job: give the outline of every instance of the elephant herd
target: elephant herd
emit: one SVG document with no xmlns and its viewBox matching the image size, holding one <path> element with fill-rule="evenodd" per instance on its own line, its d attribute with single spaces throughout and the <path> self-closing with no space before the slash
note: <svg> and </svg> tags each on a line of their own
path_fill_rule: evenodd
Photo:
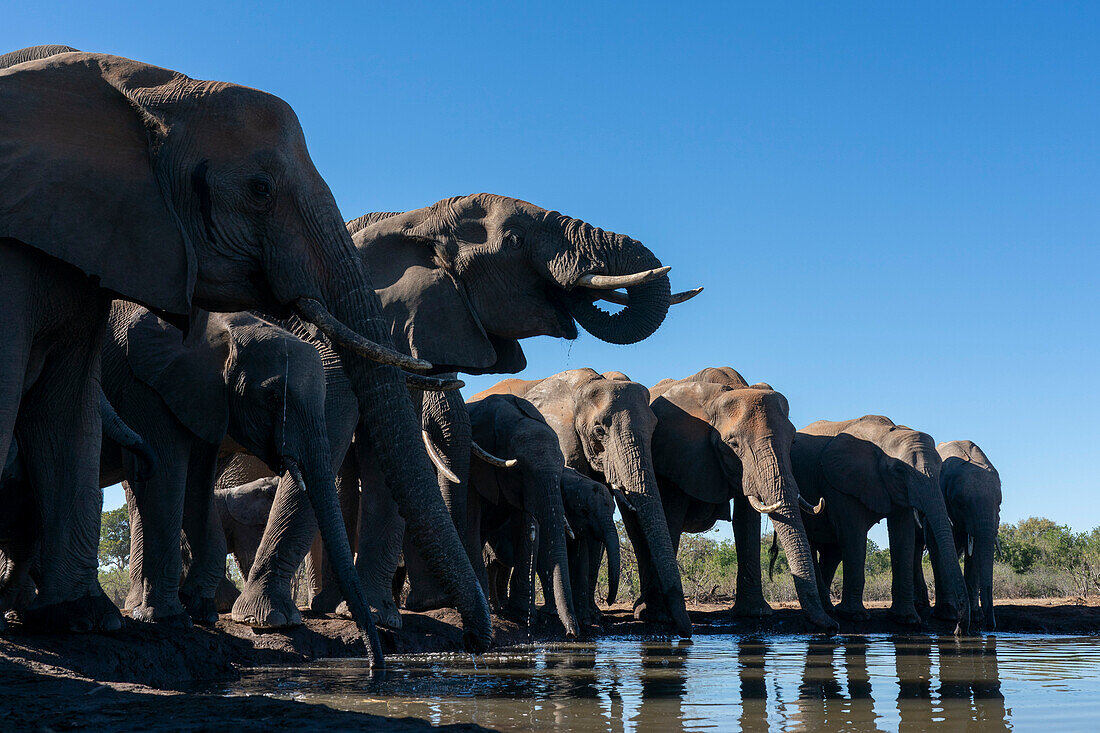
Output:
<svg viewBox="0 0 1100 733">
<path fill-rule="evenodd" d="M 290 581 L 305 561 L 313 611 L 345 613 L 356 620 L 373 664 L 383 663 L 375 624 L 400 628 L 399 589 L 408 578 L 407 609 L 457 608 L 470 652 L 490 647 L 492 610 L 530 620 L 537 581 L 568 634 L 578 636 L 600 621 L 595 580 L 607 555 L 611 603 L 618 589 L 620 546 L 613 515 L 618 508 L 637 557 L 641 587 L 634 614 L 691 635 L 676 557 L 680 536 L 733 519 L 738 560 L 736 613 L 768 614 L 761 583 L 760 514 L 772 517 L 808 621 L 824 631 L 837 629 L 831 616 L 860 619 L 866 531 L 885 516 L 890 534 L 894 617 L 915 624 L 928 597 L 920 561 L 926 545 L 932 558 L 938 611 L 967 627 L 973 610 L 993 622 L 990 582 L 1000 498 L 996 471 L 973 442 L 935 445 L 927 435 L 874 416 L 794 430 L 785 397 L 765 383 L 749 385 L 733 368 L 714 368 L 646 388 L 621 373 L 576 369 L 535 381 L 508 379 L 464 402 L 457 374 L 510 374 L 527 366 L 519 340 L 537 335 L 576 339 L 578 325 L 608 344 L 635 344 L 657 331 L 669 309 L 700 291 L 672 292 L 666 266 L 640 242 L 516 199 L 487 194 L 454 197 L 408 212 L 374 212 L 345 223 L 309 156 L 297 118 L 282 100 L 251 88 L 207 81 L 120 57 L 45 45 L 0 56 L 0 305 L 0 457 L 0 607 L 33 629 L 110 632 L 123 621 L 96 581 L 102 487 L 123 481 L 132 525 L 129 614 L 134 620 L 181 626 L 217 621 L 219 607 L 258 629 L 301 624 Z M 246 578 L 240 593 L 224 579 L 229 550 Z M 833 608 L 828 586 L 840 562 L 845 564 L 842 602 Z"/>
</svg>

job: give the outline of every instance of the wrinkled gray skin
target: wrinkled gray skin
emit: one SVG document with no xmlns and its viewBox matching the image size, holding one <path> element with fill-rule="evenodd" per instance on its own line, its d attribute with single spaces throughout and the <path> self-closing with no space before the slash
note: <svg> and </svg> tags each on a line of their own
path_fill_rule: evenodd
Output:
<svg viewBox="0 0 1100 733">
<path fill-rule="evenodd" d="M 561 490 L 567 520 L 574 536 L 567 541 L 570 569 L 570 582 L 579 623 L 583 626 L 598 626 L 601 621 L 601 613 L 595 598 L 600 567 L 606 550 L 608 558 L 608 594 L 605 600 L 609 606 L 615 602 L 618 591 L 621 566 L 619 536 L 614 521 L 615 501 L 607 487 L 567 466 L 562 475 Z"/>
<path fill-rule="evenodd" d="M 920 624 L 914 601 L 916 511 L 924 527 L 934 568 L 938 567 L 937 595 L 965 633 L 969 624 L 969 609 L 962 574 L 954 554 L 952 530 L 939 484 L 941 461 L 930 436 L 873 414 L 844 422 L 818 421 L 795 433 L 791 454 L 796 483 L 810 505 L 825 497 L 824 511 L 818 516 L 803 515 L 811 545 L 819 554 L 818 577 L 820 598 L 827 604 L 832 580 L 839 563 L 844 562 L 842 602 L 832 610 L 842 618 L 858 620 L 868 618 L 863 602 L 867 532 L 885 516 L 888 525 L 892 568 L 891 615 L 902 624 Z"/>
<path fill-rule="evenodd" d="M 109 321 L 112 333 L 104 352 L 104 387 L 128 421 L 140 426 L 162 457 L 163 468 L 147 482 L 134 478 L 124 465 L 109 466 L 118 455 L 108 449 L 103 452 L 104 474 L 120 471 L 126 475 L 127 500 L 131 510 L 131 587 L 127 604 L 134 619 L 187 625 L 189 617 L 204 624 L 217 622 L 214 593 L 224 575 L 226 550 L 214 508 L 213 485 L 218 451 L 241 446 L 271 467 L 288 461 L 299 467 L 304 493 L 315 493 L 314 504 L 336 501 L 332 453 L 344 454 L 347 445 L 330 446 L 325 415 L 325 390 L 321 360 L 316 350 L 285 330 L 251 313 L 210 314 L 194 319 L 187 344 L 182 333 L 139 306 L 116 302 Z M 337 570 L 356 602 L 354 608 L 364 629 L 370 624 L 366 600 L 358 589 L 349 551 Z M 185 583 L 180 587 L 179 528 L 183 528 L 191 556 Z M 340 518 L 324 534 L 341 536 Z"/>
<path fill-rule="evenodd" d="M 657 419 L 650 406 L 650 393 L 644 386 L 628 380 L 620 373 L 600 374 L 588 368 L 567 371 L 541 380 L 508 379 L 475 396 L 475 400 L 494 394 L 513 394 L 524 398 L 536 407 L 557 435 L 567 465 L 596 480 L 620 486 L 626 499 L 619 499 L 619 508 L 639 562 L 652 563 L 656 596 L 662 603 L 661 609 L 636 603 L 635 616 L 642 620 L 672 623 L 681 636 L 690 637 L 692 629 L 685 605 L 679 571 L 654 472 L 651 442 Z"/>
<path fill-rule="evenodd" d="M 469 542 L 484 546 L 485 538 L 509 524 L 519 532 L 515 542 L 515 566 L 506 609 L 521 620 L 530 619 L 535 600 L 534 573 L 538 571 L 548 600 L 552 599 L 567 636 L 575 639 L 579 634 L 570 583 L 564 508 L 561 491 L 564 462 L 555 433 L 531 404 L 513 395 L 493 395 L 469 404 L 473 440 L 494 455 L 514 457 L 518 464 L 510 468 L 497 468 L 479 460 L 471 463 L 469 477 L 468 524 Z M 478 574 L 488 593 L 488 580 L 484 567 L 478 567 Z"/>
<path fill-rule="evenodd" d="M 267 477 L 232 488 L 220 488 L 215 491 L 215 505 L 224 534 L 227 549 L 233 556 L 243 577 L 248 577 L 255 559 L 280 480 L 276 477 Z"/>
<path fill-rule="evenodd" d="M 347 223 L 355 244 L 373 276 L 388 327 L 398 347 L 435 364 L 438 373 L 511 373 L 527 366 L 518 339 L 541 335 L 575 339 L 578 323 L 596 337 L 612 343 L 632 343 L 647 337 L 662 323 L 671 299 L 667 275 L 617 293 L 631 305 L 612 315 L 594 305 L 603 292 L 575 283 L 583 274 L 627 275 L 662 265 L 641 243 L 516 199 L 484 193 L 446 199 L 431 206 L 403 213 L 374 213 Z M 386 485 L 378 482 L 368 450 L 356 466 L 345 467 L 340 476 L 358 476 L 360 484 L 379 488 L 364 492 L 359 523 L 381 531 L 359 534 L 359 569 L 367 594 L 383 625 L 401 624 L 389 587 L 402 550 L 403 523 Z M 461 465 L 469 459 L 469 446 L 462 442 L 467 418 L 461 398 L 451 393 L 430 396 L 421 420 L 461 481 L 456 485 L 439 478 L 439 487 L 455 526 L 465 526 L 466 478 Z M 410 576 L 409 609 L 424 610 L 454 603 L 438 573 L 421 573 L 414 542 L 404 542 Z M 301 518 L 288 518 L 277 505 L 274 525 L 283 528 L 273 539 L 270 552 L 294 558 L 302 548 Z M 355 481 L 341 482 L 341 504 L 356 517 Z M 330 611 L 337 597 L 319 587 L 313 609 Z M 466 545 L 470 562 L 480 562 L 481 548 Z"/>
<path fill-rule="evenodd" d="M 943 462 L 940 477 L 948 513 L 953 525 L 956 552 L 964 557 L 964 575 L 969 597 L 971 620 L 986 630 L 996 630 L 992 584 L 992 568 L 1000 517 L 1001 485 L 998 472 L 981 448 L 972 442 L 963 440 L 940 443 L 936 448 Z M 921 589 L 917 588 L 919 603 Z"/>
<path fill-rule="evenodd" d="M 492 639 L 489 611 L 436 487 L 401 369 L 362 359 L 365 352 L 401 365 L 386 349 L 393 342 L 381 319 L 381 304 L 329 190 L 310 160 L 298 120 L 286 102 L 266 93 L 226 83 L 195 81 L 179 73 L 122 58 L 95 54 L 66 53 L 0 70 L 0 247 L 0 308 L 7 316 L 0 328 L 0 455 L 7 455 L 12 436 L 18 436 L 40 514 L 42 571 L 36 601 L 24 616 L 29 624 L 51 629 L 108 630 L 120 628 L 121 615 L 97 585 L 97 548 L 101 499 L 98 485 L 100 438 L 97 385 L 109 293 L 144 304 L 181 324 L 194 305 L 212 311 L 301 312 L 341 337 L 337 345 L 384 473 L 399 504 L 408 508 L 409 532 L 422 538 L 428 561 L 457 588 L 472 588 L 473 598 L 462 609 L 471 649 L 486 649 Z M 340 518 L 336 501 L 313 509 Z M 330 548 L 343 540 L 329 536 Z"/>
<path fill-rule="evenodd" d="M 795 432 L 786 398 L 766 384 L 749 385 L 739 373 L 728 367 L 706 369 L 682 380 L 665 379 L 651 389 L 652 407 L 658 421 L 652 440 L 655 469 L 673 548 L 678 548 L 681 532 L 708 532 L 718 520 L 730 520 L 730 500 L 734 501 L 733 522 L 738 561 L 735 614 L 759 617 L 773 612 L 763 597 L 760 558 L 761 515 L 749 504 L 748 495 L 775 509 L 770 514 L 789 562 L 800 602 L 807 619 L 821 630 L 836 631 L 837 623 L 825 613 L 818 592 L 812 556 L 799 505 L 799 491 L 791 469 L 790 448 Z M 653 603 L 652 569 L 639 564 L 644 600 Z"/>
</svg>

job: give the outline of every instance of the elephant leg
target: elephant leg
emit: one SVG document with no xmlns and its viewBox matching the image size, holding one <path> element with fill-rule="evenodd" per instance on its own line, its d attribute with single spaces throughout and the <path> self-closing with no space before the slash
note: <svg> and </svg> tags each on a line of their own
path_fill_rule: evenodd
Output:
<svg viewBox="0 0 1100 733">
<path fill-rule="evenodd" d="M 591 614 L 590 620 L 593 625 L 601 624 L 602 614 L 596 600 L 596 590 L 598 586 L 599 573 L 603 558 L 604 551 L 602 543 L 591 538 L 584 541 L 581 550 L 587 554 L 587 576 L 583 587 L 585 591 L 582 605 L 587 606 Z"/>
<path fill-rule="evenodd" d="M 590 556 L 587 538 L 578 538 L 567 543 L 568 550 L 570 581 L 578 623 L 585 627 L 596 623 L 591 610 L 591 597 L 589 565 Z"/>
<path fill-rule="evenodd" d="M 899 623 L 920 625 L 920 619 L 914 604 L 914 570 L 913 565 L 916 555 L 914 549 L 916 537 L 915 519 L 909 506 L 893 511 L 887 518 L 892 569 L 891 604 L 889 613 Z M 846 564 L 845 574 L 849 569 Z"/>
<path fill-rule="evenodd" d="M 979 575 L 977 565 L 972 555 L 968 554 L 964 554 L 963 560 L 964 578 L 967 588 L 967 592 L 971 610 L 971 619 L 982 619 L 980 604 L 981 581 Z"/>
<path fill-rule="evenodd" d="M 637 566 L 640 591 L 634 603 L 634 617 L 638 620 L 648 623 L 672 624 L 672 616 L 667 603 L 659 589 L 656 573 L 644 532 L 636 515 L 620 505 L 620 509 L 624 528 L 634 550 Z"/>
<path fill-rule="evenodd" d="M 227 547 L 225 535 L 216 506 L 213 492 L 219 446 L 197 441 L 190 458 L 183 514 L 183 529 L 192 553 L 192 560 L 185 580 L 180 590 L 180 596 L 193 622 L 213 625 L 218 619 L 216 597 L 219 586 L 225 579 Z"/>
<path fill-rule="evenodd" d="M 119 611 L 98 584 L 98 551 L 102 497 L 99 481 L 101 431 L 99 374 L 101 345 L 107 304 L 95 290 L 78 306 L 84 311 L 64 324 L 42 356 L 39 377 L 22 398 L 14 433 L 18 441 L 28 481 L 37 493 L 41 534 L 36 576 L 38 596 L 22 616 L 27 625 L 46 629 L 83 631 L 119 629 L 122 622 Z"/>
<path fill-rule="evenodd" d="M 915 537 L 914 543 L 913 570 L 914 604 L 918 610 L 930 608 L 928 589 L 923 570 L 923 558 L 926 545 L 923 528 L 915 525 L 914 529 Z"/>
<path fill-rule="evenodd" d="M 303 621 L 291 592 L 291 581 L 307 551 L 317 530 L 317 522 L 312 507 L 304 490 L 287 474 L 280 478 L 275 497 L 256 557 L 251 568 L 243 591 L 233 605 L 232 620 L 261 629 L 274 629 L 300 625 Z"/>
<path fill-rule="evenodd" d="M 402 626 L 401 616 L 393 598 L 393 580 L 402 555 L 402 547 L 405 531 L 405 524 L 391 493 L 364 441 L 356 440 L 354 451 L 361 489 L 356 568 L 368 602 L 380 626 L 399 630 Z M 340 612 L 345 608 L 341 603 Z"/>
<path fill-rule="evenodd" d="M 842 601 L 834 609 L 837 616 L 845 619 L 859 621 L 866 620 L 869 616 L 863 604 L 863 595 L 865 584 L 866 547 L 867 545 L 866 532 L 853 528 L 850 532 L 838 533 L 841 538 L 840 553 L 844 568 L 842 590 Z"/>
<path fill-rule="evenodd" d="M 144 436 L 158 457 L 159 470 L 146 481 L 136 481 L 136 465 L 133 456 L 123 455 L 126 493 L 131 528 L 130 589 L 126 605 L 135 620 L 185 627 L 190 626 L 190 619 L 180 601 L 180 578 L 182 574 L 181 536 L 188 467 L 197 439 L 172 416 L 154 392 L 141 384 L 133 384 L 118 405 L 133 429 Z"/>
<path fill-rule="evenodd" d="M 733 611 L 736 616 L 763 617 L 773 614 L 773 610 L 764 599 L 762 588 L 761 557 L 761 516 L 750 505 L 747 498 L 738 492 L 733 499 L 734 534 L 737 557 L 737 574 L 736 597 Z"/>
<path fill-rule="evenodd" d="M 817 564 L 818 570 L 818 582 L 819 596 L 824 607 L 828 610 L 832 610 L 833 606 L 831 599 L 831 590 L 834 578 L 842 558 L 839 545 L 825 545 L 820 548 L 820 559 Z"/>
<path fill-rule="evenodd" d="M 314 540 L 309 554 L 306 559 L 306 575 L 310 582 L 310 609 L 317 613 L 329 613 L 334 612 L 343 599 L 335 582 L 327 551 L 317 535 Z M 360 512 L 359 497 L 359 474 L 358 465 L 354 458 L 349 456 L 342 463 L 336 477 L 337 492 L 350 546 L 354 548 L 358 546 L 358 525 Z"/>
</svg>

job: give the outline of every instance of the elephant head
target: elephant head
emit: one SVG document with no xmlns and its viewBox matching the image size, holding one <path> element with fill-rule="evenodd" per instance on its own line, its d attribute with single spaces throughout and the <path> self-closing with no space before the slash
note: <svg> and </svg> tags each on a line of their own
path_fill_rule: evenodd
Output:
<svg viewBox="0 0 1100 733">
<path fill-rule="evenodd" d="M 569 567 L 566 540 L 566 515 L 562 500 L 561 485 L 564 462 L 556 435 L 536 409 L 525 400 L 511 395 L 494 395 L 470 404 L 471 430 L 477 444 L 494 453 L 513 456 L 517 464 L 510 468 L 497 468 L 478 460 L 470 482 L 493 503 L 511 502 L 531 516 L 538 525 L 536 559 L 541 576 L 550 580 L 546 593 L 553 596 L 557 612 L 569 637 L 579 636 L 569 577 Z M 516 569 L 521 568 L 530 559 L 516 557 Z M 492 474 L 493 480 L 480 480 L 485 473 Z M 528 604 L 532 599 L 516 599 Z"/>
<path fill-rule="evenodd" d="M 540 335 L 576 339 L 577 323 L 601 340 L 619 344 L 634 343 L 650 335 L 661 325 L 671 301 L 683 301 L 698 291 L 671 296 L 667 269 L 642 243 L 516 199 L 484 193 L 447 199 L 428 207 L 398 214 L 371 214 L 348 223 L 378 290 L 395 342 L 415 356 L 432 361 L 440 371 L 460 371 L 473 374 L 518 372 L 527 364 L 517 339 Z M 594 304 L 602 297 L 627 306 L 613 315 Z M 442 318 L 448 319 L 446 329 L 427 327 Z"/>
<path fill-rule="evenodd" d="M 561 489 L 566 516 L 575 538 L 593 540 L 603 544 L 608 556 L 608 591 L 606 602 L 609 606 L 615 602 L 619 587 L 621 568 L 620 542 L 614 518 L 615 501 L 607 487 L 567 466 L 562 474 Z"/>
<path fill-rule="evenodd" d="M 447 579 L 467 629 L 466 643 L 472 650 L 486 650 L 492 638 L 489 611 L 459 537 L 440 498 L 401 368 L 428 369 L 430 364 L 395 351 L 372 282 L 344 224 L 332 194 L 311 161 L 298 120 L 285 101 L 264 92 L 226 83 L 194 80 L 179 73 L 111 55 L 64 53 L 0 70 L 0 235 L 36 248 L 73 265 L 125 299 L 142 303 L 179 324 L 193 305 L 215 311 L 263 310 L 276 316 L 295 311 L 331 338 L 359 401 L 382 470 L 408 520 L 408 532 L 432 550 L 426 562 Z M 338 527 L 339 507 L 335 500 L 314 508 L 319 518 L 327 512 Z M 327 546 L 347 545 L 346 537 L 324 536 Z"/>
<path fill-rule="evenodd" d="M 800 603 L 809 620 L 822 629 L 836 629 L 836 623 L 825 613 L 818 593 L 811 551 L 801 516 L 799 491 L 792 470 L 790 454 L 795 428 L 790 420 L 787 398 L 766 384 L 747 385 L 733 369 L 736 379 L 719 382 L 695 381 L 699 376 L 676 382 L 664 382 L 654 387 L 652 406 L 658 420 L 653 439 L 655 469 L 696 501 L 725 506 L 738 493 L 745 495 L 753 509 L 771 517 L 787 555 Z"/>
<path fill-rule="evenodd" d="M 951 524 L 940 486 L 941 460 L 931 437 L 925 433 L 901 426 L 882 416 L 870 415 L 854 420 L 838 423 L 814 423 L 799 432 L 822 435 L 822 431 L 836 435 L 821 451 L 820 463 L 825 479 L 838 491 L 854 495 L 874 513 L 885 516 L 898 507 L 912 507 L 920 517 L 937 578 L 937 592 L 957 613 L 960 627 L 965 630 L 969 624 L 969 606 L 961 572 L 955 553 Z"/>
<path fill-rule="evenodd" d="M 983 627 L 992 630 L 996 628 L 992 591 L 992 566 L 1000 519 L 1001 485 L 998 472 L 981 448 L 970 441 L 952 441 L 938 444 L 937 450 L 943 462 L 940 477 L 949 515 L 954 525 L 956 536 L 964 537 L 971 613 L 973 619 L 981 609 Z"/>
</svg>

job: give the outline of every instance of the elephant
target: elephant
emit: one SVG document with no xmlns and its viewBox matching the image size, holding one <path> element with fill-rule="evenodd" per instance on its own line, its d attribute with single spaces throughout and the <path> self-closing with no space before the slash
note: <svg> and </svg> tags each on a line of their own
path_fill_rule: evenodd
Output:
<svg viewBox="0 0 1100 733">
<path fill-rule="evenodd" d="M 760 556 L 761 514 L 769 515 L 784 546 L 804 615 L 815 627 L 831 632 L 837 629 L 836 622 L 825 613 L 818 592 L 811 550 L 802 521 L 798 487 L 791 469 L 790 448 L 795 432 L 786 398 L 766 383 L 750 384 L 733 368 L 708 368 L 682 380 L 663 379 L 650 390 L 651 407 L 658 420 L 652 439 L 654 469 L 673 547 L 678 549 L 681 532 L 707 532 L 719 520 L 731 521 L 730 500 L 734 507 L 732 518 L 737 552 L 737 590 L 734 613 L 747 616 L 762 616 L 773 612 L 763 597 Z M 654 589 L 648 581 L 653 571 L 640 563 L 644 602 L 653 603 Z"/>
<path fill-rule="evenodd" d="M 615 500 L 607 487 L 567 466 L 562 475 L 561 490 L 566 517 L 571 534 L 567 542 L 570 572 L 570 582 L 579 623 L 584 627 L 599 626 L 601 621 L 601 612 L 595 600 L 599 572 L 605 550 L 608 558 L 608 593 L 605 600 L 608 605 L 614 604 L 618 593 L 621 568 L 620 543 L 614 519 Z"/>
<path fill-rule="evenodd" d="M 266 477 L 242 485 L 229 488 L 220 488 L 215 491 L 215 504 L 224 534 L 226 547 L 235 560 L 241 575 L 247 579 L 253 565 L 279 484 L 279 477 Z M 239 593 L 226 578 L 222 578 L 215 597 L 220 609 L 230 610 Z M 217 600 L 225 598 L 228 602 Z"/>
<path fill-rule="evenodd" d="M 516 466 L 501 469 L 482 461 L 473 462 L 469 472 L 468 524 L 469 542 L 483 545 L 487 536 L 507 526 L 513 531 L 514 564 L 516 568 L 509 593 L 508 610 L 520 619 L 529 617 L 535 599 L 534 574 L 538 570 L 548 602 L 551 598 L 569 639 L 580 636 L 570 582 L 565 511 L 561 490 L 564 461 L 556 435 L 537 410 L 527 401 L 512 395 L 492 395 L 469 404 L 472 436 L 478 444 L 491 452 L 515 456 Z M 478 572 L 488 594 L 489 585 L 485 569 L 479 566 Z"/>
<path fill-rule="evenodd" d="M 470 649 L 485 650 L 491 642 L 490 611 L 438 493 L 402 369 L 429 371 L 432 363 L 397 352 L 381 316 L 381 304 L 330 191 L 310 159 L 299 122 L 288 104 L 271 94 L 227 83 L 192 80 L 180 73 L 115 56 L 69 52 L 23 62 L 0 71 L 0 302 L 8 316 L 0 327 L 0 455 L 6 456 L 13 434 L 19 438 L 44 537 L 38 595 L 24 617 L 30 625 L 48 629 L 109 630 L 120 628 L 122 616 L 98 586 L 96 554 L 101 500 L 98 484 L 100 429 L 96 390 L 104 328 L 111 296 L 135 302 L 185 329 L 193 306 L 214 312 L 256 309 L 276 315 L 297 314 L 330 338 L 356 395 L 382 471 L 398 504 L 407 509 L 408 532 L 433 550 L 425 559 L 454 590 L 473 588 L 461 606 Z M 346 537 L 329 535 L 325 544 L 351 562 Z M 340 518 L 335 498 L 314 512 Z M 277 457 L 292 473 L 301 471 L 287 456 Z"/>
<path fill-rule="evenodd" d="M 992 591 L 992 568 L 1000 518 L 1001 486 L 998 472 L 981 448 L 971 441 L 962 440 L 939 443 L 936 448 L 942 460 L 940 479 L 948 513 L 953 525 L 956 553 L 964 555 L 964 576 L 968 590 L 971 620 L 987 630 L 996 630 L 996 624 Z"/>
<path fill-rule="evenodd" d="M 639 562 L 651 564 L 661 608 L 636 602 L 634 615 L 641 620 L 664 621 L 671 619 L 677 633 L 686 638 L 691 636 L 692 628 L 687 612 L 679 572 L 655 475 L 651 443 L 657 420 L 651 407 L 649 390 L 618 372 L 599 374 L 589 367 L 564 372 L 539 380 L 507 379 L 476 395 L 473 400 L 483 399 L 492 394 L 511 394 L 525 399 L 535 406 L 557 435 L 566 464 L 583 474 L 618 488 L 619 509 Z"/>
<path fill-rule="evenodd" d="M 378 290 L 385 322 L 398 348 L 435 364 L 437 373 L 512 373 L 527 365 L 519 339 L 541 335 L 576 339 L 578 323 L 596 337 L 612 343 L 632 343 L 650 335 L 663 322 L 668 306 L 693 298 L 702 288 L 671 294 L 666 267 L 640 242 L 513 198 L 484 193 L 445 199 L 425 208 L 400 213 L 382 212 L 364 215 L 346 224 Z M 341 471 L 342 503 L 351 516 L 349 535 L 357 523 L 384 531 L 358 535 L 360 575 L 371 603 L 385 605 L 381 623 L 400 623 L 389 586 L 402 549 L 403 521 L 384 482 L 379 481 L 369 450 L 355 450 L 363 458 Z M 463 437 L 468 421 L 464 404 L 456 394 L 426 395 L 422 425 L 441 447 L 442 457 L 459 482 L 440 479 L 440 490 L 455 526 L 465 527 L 467 487 L 463 466 L 471 452 Z M 452 604 L 451 594 L 437 573 L 422 573 L 414 543 L 404 543 L 410 578 L 409 609 L 424 610 Z M 307 546 L 300 520 L 277 504 L 269 553 L 293 558 Z M 314 610 L 330 611 L 337 600 L 320 586 L 314 599 Z M 611 315 L 595 305 L 600 298 L 625 308 Z M 470 562 L 480 562 L 481 548 L 466 544 Z M 362 485 L 361 501 L 354 493 Z"/>
<path fill-rule="evenodd" d="M 938 568 L 937 595 L 953 613 L 961 632 L 969 627 L 969 609 L 961 571 L 954 555 L 951 525 L 940 487 L 941 459 L 930 436 L 877 415 L 840 422 L 818 421 L 796 432 L 792 443 L 791 459 L 795 480 L 802 495 L 812 504 L 825 499 L 823 514 L 806 516 L 805 523 L 810 542 L 819 557 L 817 568 L 820 598 L 829 605 L 829 591 L 838 563 L 844 562 L 842 602 L 832 610 L 842 618 L 860 620 L 868 617 L 862 601 L 868 529 L 884 517 L 888 520 L 892 569 L 892 602 L 889 614 L 901 623 L 915 625 L 921 622 L 914 603 L 914 579 L 920 568 L 914 566 L 917 515 L 924 527 L 934 568 Z"/>
</svg>

